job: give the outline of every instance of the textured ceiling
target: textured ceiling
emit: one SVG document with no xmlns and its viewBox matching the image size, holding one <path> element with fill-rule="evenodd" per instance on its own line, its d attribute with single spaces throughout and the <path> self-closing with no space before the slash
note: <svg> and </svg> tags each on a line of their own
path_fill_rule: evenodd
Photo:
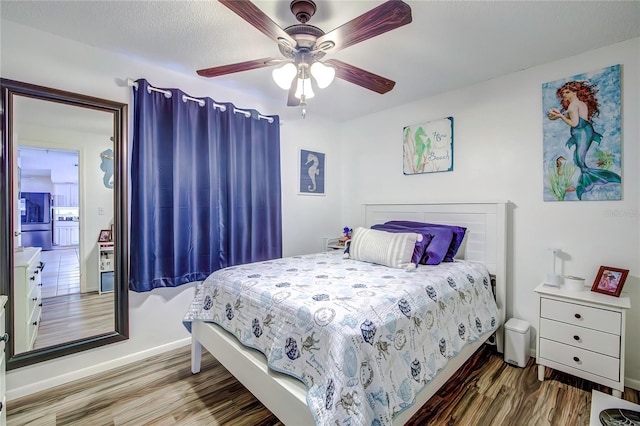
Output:
<svg viewBox="0 0 640 426">
<path fill-rule="evenodd" d="M 318 91 L 307 107 L 310 113 L 342 121 L 392 107 L 632 38 L 640 36 L 640 1 L 406 1 L 412 7 L 413 23 L 342 50 L 326 58 L 335 58 L 396 81 L 395 89 L 383 96 L 338 79 L 328 88 Z M 1 18 L 115 52 L 192 76 L 199 69 L 272 56 L 280 56 L 276 44 L 217 1 L 17 1 L 1 0 L 0 5 Z M 264 68 L 211 79 L 199 78 L 244 91 L 273 103 L 274 110 L 264 113 L 286 115 L 299 112 L 297 108 L 286 107 L 286 92 L 278 88 L 271 78 L 271 68 Z M 309 22 L 327 32 L 379 5 L 383 1 L 335 1 L 315 0 L 319 9 Z M 289 1 L 255 1 L 256 5 L 283 28 L 297 22 L 289 10 Z"/>
</svg>

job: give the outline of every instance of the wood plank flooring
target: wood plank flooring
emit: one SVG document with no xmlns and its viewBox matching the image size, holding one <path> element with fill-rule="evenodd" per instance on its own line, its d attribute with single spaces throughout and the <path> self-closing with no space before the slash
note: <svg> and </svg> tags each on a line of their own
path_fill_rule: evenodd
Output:
<svg viewBox="0 0 640 426">
<path fill-rule="evenodd" d="M 206 425 L 263 426 L 282 425 L 279 421 L 241 385 L 209 354 L 203 351 L 201 374 L 192 375 L 190 371 L 190 347 L 184 347 L 132 364 L 16 400 L 8 401 L 8 426 L 99 425 Z M 532 357 L 525 369 L 507 365 L 491 346 L 483 346 L 410 421 L 408 425 L 493 425 L 536 426 L 541 425 L 582 426 L 588 424 L 592 389 L 611 393 L 608 388 L 548 369 L 545 382 L 538 382 L 535 361 Z M 622 396 L 626 399 L 638 404 L 640 392 L 627 388 Z"/>
<path fill-rule="evenodd" d="M 35 343 L 33 349 L 45 348 L 53 345 L 111 332 L 115 330 L 115 306 L 114 293 L 103 293 L 93 292 L 91 293 L 80 293 L 43 298 L 42 315 Z"/>
</svg>

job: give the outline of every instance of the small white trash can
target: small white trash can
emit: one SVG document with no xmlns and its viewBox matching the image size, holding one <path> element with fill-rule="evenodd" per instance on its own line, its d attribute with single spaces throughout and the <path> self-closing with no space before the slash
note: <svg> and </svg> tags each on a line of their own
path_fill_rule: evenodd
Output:
<svg viewBox="0 0 640 426">
<path fill-rule="evenodd" d="M 514 318 L 510 318 L 504 326 L 505 339 L 504 352 L 504 358 L 505 362 L 521 367 L 525 367 L 530 357 L 530 324 L 526 321 Z"/>
</svg>

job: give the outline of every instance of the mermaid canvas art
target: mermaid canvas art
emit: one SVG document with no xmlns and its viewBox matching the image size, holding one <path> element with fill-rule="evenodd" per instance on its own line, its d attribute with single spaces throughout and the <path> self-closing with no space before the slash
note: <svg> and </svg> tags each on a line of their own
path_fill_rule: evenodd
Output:
<svg viewBox="0 0 640 426">
<path fill-rule="evenodd" d="M 544 201 L 596 200 L 621 200 L 621 166 L 622 162 L 620 114 L 620 64 L 594 72 L 586 73 L 543 84 L 543 125 Z"/>
</svg>

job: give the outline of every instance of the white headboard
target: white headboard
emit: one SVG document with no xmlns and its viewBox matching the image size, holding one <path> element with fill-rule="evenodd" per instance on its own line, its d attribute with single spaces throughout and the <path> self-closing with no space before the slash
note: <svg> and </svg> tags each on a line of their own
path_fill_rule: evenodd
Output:
<svg viewBox="0 0 640 426">
<path fill-rule="evenodd" d="M 484 263 L 491 274 L 496 276 L 496 299 L 501 317 L 501 324 L 504 324 L 506 312 L 506 260 L 507 202 L 479 202 L 477 203 L 444 203 L 422 204 L 365 204 L 365 226 L 369 227 L 373 225 L 391 220 L 406 220 L 454 225 L 466 227 L 467 231 L 464 242 L 460 249 L 464 259 Z M 498 350 L 502 353 L 502 328 L 495 334 L 498 338 Z"/>
</svg>

